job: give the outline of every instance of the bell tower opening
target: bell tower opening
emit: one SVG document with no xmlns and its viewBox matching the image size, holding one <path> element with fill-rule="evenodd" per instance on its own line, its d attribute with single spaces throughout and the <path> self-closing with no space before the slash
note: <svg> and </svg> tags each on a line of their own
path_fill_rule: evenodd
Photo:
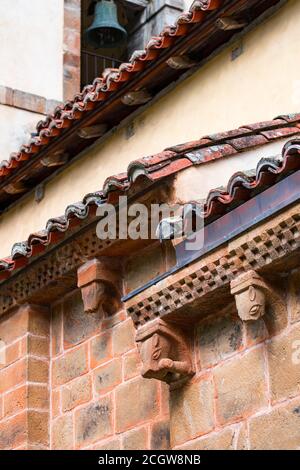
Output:
<svg viewBox="0 0 300 470">
<path fill-rule="evenodd" d="M 141 14 L 149 2 L 145 0 L 132 1 L 120 0 L 82 0 L 81 37 L 81 85 L 82 87 L 92 82 L 94 78 L 98 76 L 107 68 L 116 68 L 124 61 L 128 61 L 130 35 Z"/>
<path fill-rule="evenodd" d="M 185 4 L 183 0 L 81 0 L 81 88 L 90 83 L 107 68 L 118 68 L 121 63 L 128 61 L 133 51 L 143 49 L 150 38 L 160 33 L 164 26 L 172 24 L 183 10 Z"/>
</svg>

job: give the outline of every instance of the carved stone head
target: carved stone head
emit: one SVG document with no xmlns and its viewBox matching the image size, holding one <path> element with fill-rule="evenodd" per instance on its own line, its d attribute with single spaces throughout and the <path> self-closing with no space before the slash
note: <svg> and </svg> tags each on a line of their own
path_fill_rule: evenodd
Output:
<svg viewBox="0 0 300 470">
<path fill-rule="evenodd" d="M 237 309 L 240 314 L 241 319 L 245 321 L 253 320 L 257 320 L 262 317 L 265 313 L 265 294 L 259 287 L 249 286 L 249 288 L 240 293 L 236 295 L 236 303 Z"/>
<path fill-rule="evenodd" d="M 155 333 L 143 341 L 138 343 L 141 357 L 143 365 L 142 372 L 143 377 L 148 378 L 156 378 L 162 381 L 165 377 L 168 371 L 161 367 L 162 359 L 170 359 L 170 353 L 171 345 L 170 341 L 167 337 L 160 333 Z"/>
<path fill-rule="evenodd" d="M 242 275 L 231 283 L 231 293 L 235 296 L 236 304 L 239 316 L 244 321 L 258 320 L 260 318 L 265 315 L 266 309 L 266 286 L 264 282 L 256 272 L 251 271 Z"/>
<path fill-rule="evenodd" d="M 191 377 L 194 373 L 190 356 L 190 352 L 185 340 L 184 336 L 179 329 L 159 319 L 158 319 L 141 328 L 137 333 L 136 339 L 141 357 L 143 365 L 141 373 L 144 378 L 154 378 L 165 382 L 174 386 L 179 384 Z"/>
</svg>

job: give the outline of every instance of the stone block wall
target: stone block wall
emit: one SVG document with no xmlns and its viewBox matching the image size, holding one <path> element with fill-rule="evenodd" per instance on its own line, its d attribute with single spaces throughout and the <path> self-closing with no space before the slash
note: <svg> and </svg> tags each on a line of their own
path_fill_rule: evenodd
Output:
<svg viewBox="0 0 300 470">
<path fill-rule="evenodd" d="M 267 331 L 264 319 L 247 323 L 239 319 L 234 302 L 198 322 L 190 331 L 193 340 L 193 356 L 196 373 L 185 385 L 170 391 L 167 385 L 157 380 L 143 379 L 140 374 L 140 357 L 136 347 L 133 323 L 123 310 L 108 318 L 100 319 L 100 313 L 85 314 L 80 290 L 73 291 L 49 309 L 34 305 L 25 305 L 2 317 L 0 323 L 0 340 L 5 343 L 5 360 L 0 367 L 0 449 L 95 449 L 99 450 L 128 449 L 273 449 L 300 449 L 300 269 L 281 279 L 288 314 Z M 266 313 L 270 321 L 273 314 L 271 310 Z"/>
<path fill-rule="evenodd" d="M 0 324 L 0 339 L 6 346 L 5 351 L 1 353 L 0 376 L 0 449 L 33 449 L 45 449 L 49 448 L 49 369 L 49 338 L 50 318 L 48 309 L 35 306 L 24 306 L 7 317 L 2 318 Z"/>
<path fill-rule="evenodd" d="M 51 350 L 51 449 L 168 449 L 169 442 L 168 387 L 155 380 L 149 381 L 140 377 L 140 359 L 136 348 L 134 328 L 131 319 L 127 318 L 123 310 L 109 319 L 100 320 L 97 314 L 84 314 L 80 291 L 76 291 L 55 306 L 52 313 Z"/>
<path fill-rule="evenodd" d="M 194 356 L 196 367 L 196 375 L 185 387 L 171 392 L 170 402 L 171 432 L 171 447 L 181 449 L 248 449 L 252 450 L 267 449 L 300 449 L 300 281 L 300 272 L 295 271 L 288 278 L 281 281 L 287 294 L 288 316 L 268 333 L 263 318 L 255 322 L 243 323 L 239 318 L 234 304 L 222 312 L 213 312 L 211 316 L 201 321 L 195 329 L 194 344 Z M 272 312 L 268 312 L 268 316 L 272 317 Z"/>
</svg>

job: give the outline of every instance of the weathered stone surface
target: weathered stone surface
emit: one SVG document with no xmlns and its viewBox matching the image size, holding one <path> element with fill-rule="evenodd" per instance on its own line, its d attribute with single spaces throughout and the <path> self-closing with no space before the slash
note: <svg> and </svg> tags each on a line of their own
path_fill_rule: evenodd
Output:
<svg viewBox="0 0 300 470">
<path fill-rule="evenodd" d="M 19 108 L 36 112 L 40 114 L 45 114 L 46 99 L 43 97 L 33 94 L 18 90 L 14 90 L 13 95 L 13 106 Z"/>
<path fill-rule="evenodd" d="M 46 412 L 41 412 L 37 411 L 29 410 L 27 420 L 28 418 L 28 443 L 33 444 L 40 444 L 47 447 L 49 444 L 49 414 Z"/>
<path fill-rule="evenodd" d="M 48 386 L 49 364 L 48 360 L 49 352 L 49 311 L 43 307 L 32 305 L 23 305 L 8 318 L 6 322 L 2 323 L 0 329 L 0 338 L 4 332 L 6 338 L 13 340 L 13 334 L 17 335 L 15 342 L 9 345 L 6 352 L 8 363 L 5 363 L 0 371 L 0 395 L 2 394 L 0 402 L 1 407 L 0 416 L 5 418 L 0 424 L 0 449 L 7 449 L 26 448 L 33 447 L 46 449 L 49 445 L 49 391 Z"/>
<path fill-rule="evenodd" d="M 268 338 L 268 333 L 265 322 L 263 318 L 257 319 L 259 320 L 246 322 L 245 321 L 244 325 L 246 340 L 246 346 L 249 347 L 262 342 L 266 339 Z"/>
<path fill-rule="evenodd" d="M 28 354 L 30 354 L 44 358 L 49 358 L 49 338 L 45 337 L 46 338 L 30 335 L 29 335 L 27 339 L 27 342 Z"/>
<path fill-rule="evenodd" d="M 27 414 L 28 413 L 24 412 L 13 417 L 0 423 L 0 449 L 5 450 L 13 449 L 21 445 L 26 442 L 27 436 Z"/>
<path fill-rule="evenodd" d="M 37 359 L 33 357 L 29 357 L 28 360 L 28 372 L 27 370 L 28 380 L 31 382 L 42 383 L 46 383 L 48 382 L 49 370 L 49 362 L 45 360 L 43 360 Z"/>
<path fill-rule="evenodd" d="M 117 385 L 122 381 L 122 364 L 121 359 L 117 358 L 99 367 L 95 370 L 93 374 L 94 380 L 94 386 L 96 393 L 102 394 L 108 391 L 113 388 Z"/>
<path fill-rule="evenodd" d="M 25 385 L 16 389 L 11 392 L 4 395 L 3 398 L 4 412 L 4 416 L 9 416 L 15 414 L 20 411 L 25 409 L 27 401 L 27 386 Z"/>
<path fill-rule="evenodd" d="M 153 424 L 152 428 L 151 429 L 151 436 L 150 449 L 153 450 L 166 450 L 170 449 L 170 424 L 169 420 L 165 421 L 161 421 Z"/>
<path fill-rule="evenodd" d="M 77 6 L 73 4 L 69 5 L 69 2 L 66 2 L 66 4 L 64 8 L 64 27 L 69 29 L 76 30 L 80 30 L 80 9 L 75 7 Z"/>
<path fill-rule="evenodd" d="M 43 385 L 39 385 L 33 384 L 35 385 L 29 385 L 27 391 L 28 408 L 44 409 L 48 411 L 49 409 L 49 393 L 48 384 Z"/>
<path fill-rule="evenodd" d="M 62 352 L 63 344 L 63 316 L 62 303 L 58 303 L 52 310 L 52 333 L 51 337 L 52 347 L 52 353 L 54 357 Z"/>
<path fill-rule="evenodd" d="M 87 370 L 88 366 L 87 361 L 87 349 L 85 345 L 84 345 L 76 349 L 53 361 L 52 378 L 54 386 L 60 385 L 65 383 L 84 374 Z"/>
<path fill-rule="evenodd" d="M 300 270 L 297 270 L 292 273 L 289 280 L 289 296 L 288 305 L 290 313 L 291 321 L 294 322 L 300 321 Z"/>
<path fill-rule="evenodd" d="M 248 433 L 247 424 L 248 423 L 244 422 L 236 429 L 236 450 L 248 450 Z"/>
<path fill-rule="evenodd" d="M 115 423 L 117 432 L 123 432 L 138 424 L 146 421 L 155 418 L 159 412 L 159 382 L 155 380 L 146 380 L 139 377 L 139 378 L 126 382 L 117 387 L 115 394 L 116 408 L 116 421 Z"/>
<path fill-rule="evenodd" d="M 124 321 L 127 317 L 125 310 L 120 310 L 120 311 L 111 316 L 107 317 L 102 320 L 102 327 L 103 331 L 112 329 L 114 327 Z"/>
<path fill-rule="evenodd" d="M 52 415 L 52 419 L 53 419 L 60 415 L 61 411 L 61 390 L 58 388 L 52 392 L 52 409 L 51 411 Z"/>
<path fill-rule="evenodd" d="M 52 424 L 52 446 L 53 450 L 73 450 L 73 422 L 72 415 L 66 415 L 55 420 Z"/>
<path fill-rule="evenodd" d="M 300 444 L 300 401 L 298 399 L 290 403 L 273 410 L 271 412 L 252 418 L 249 425 L 250 449 L 253 450 L 299 450 Z"/>
<path fill-rule="evenodd" d="M 131 320 L 127 318 L 127 320 L 123 322 L 119 325 L 115 327 L 112 334 L 113 350 L 113 355 L 121 355 L 126 352 L 136 347 L 135 338 L 134 327 Z"/>
<path fill-rule="evenodd" d="M 284 398 L 294 397 L 300 393 L 300 326 L 296 326 L 285 335 L 274 338 L 269 342 L 267 346 L 269 366 L 271 397 L 273 401 L 280 400 Z"/>
<path fill-rule="evenodd" d="M 147 443 L 148 439 L 148 433 L 146 428 L 140 428 L 133 430 L 126 433 L 122 436 L 122 446 L 124 450 L 146 450 L 148 447 Z"/>
<path fill-rule="evenodd" d="M 126 291 L 130 292 L 142 285 L 147 283 L 149 280 L 153 279 L 163 272 L 165 266 L 164 262 L 163 253 L 161 249 L 154 248 L 149 249 L 149 248 L 142 253 L 142 257 L 134 255 L 128 262 L 125 269 L 126 275 Z"/>
<path fill-rule="evenodd" d="M 78 410 L 75 414 L 75 432 L 76 446 L 81 447 L 105 438 L 113 433 L 112 420 L 113 408 L 111 398 L 109 395 L 94 403 L 88 405 Z"/>
<path fill-rule="evenodd" d="M 8 344 L 29 333 L 46 336 L 49 335 L 49 315 L 48 310 L 43 307 L 24 305 L 6 319 L 0 321 L 1 329 L 1 340 Z"/>
<path fill-rule="evenodd" d="M 109 332 L 105 332 L 97 336 L 91 340 L 91 350 L 90 365 L 92 369 L 103 363 L 109 361 L 112 357 L 112 335 L 110 331 Z"/>
<path fill-rule="evenodd" d="M 4 369 L 0 370 L 0 394 L 22 383 L 26 380 L 27 376 L 27 363 L 26 358 L 15 363 Z"/>
<path fill-rule="evenodd" d="M 171 445 L 172 448 L 192 439 L 209 432 L 214 428 L 214 416 L 213 405 L 214 389 L 211 379 L 203 379 L 189 384 L 179 389 L 171 391 L 170 396 L 170 423 Z"/>
<path fill-rule="evenodd" d="M 35 408 L 48 410 L 49 402 L 49 394 L 47 386 L 31 385 L 24 385 L 8 393 L 3 396 L 4 416 L 9 416 L 17 413 L 23 410 L 27 407 L 30 408 Z"/>
<path fill-rule="evenodd" d="M 26 347 L 23 348 L 23 342 L 27 340 L 24 337 L 23 339 L 5 347 L 4 351 L 1 348 L 0 365 L 0 370 L 12 364 L 22 357 L 26 354 Z"/>
<path fill-rule="evenodd" d="M 169 418 L 170 412 L 170 387 L 167 383 L 161 382 L 161 411 L 163 416 Z"/>
<path fill-rule="evenodd" d="M 48 336 L 50 332 L 50 314 L 49 310 L 45 307 L 33 305 L 25 305 L 24 307 L 20 307 L 21 312 L 25 312 L 28 316 L 28 332 L 34 335 Z"/>
<path fill-rule="evenodd" d="M 268 336 L 274 336 L 279 334 L 284 331 L 288 324 L 288 317 L 286 305 L 286 299 L 280 304 L 278 302 L 276 308 L 274 308 L 274 305 L 267 305 L 266 314 L 264 319 L 268 333 Z"/>
<path fill-rule="evenodd" d="M 236 421 L 254 412 L 267 404 L 265 374 L 263 349 L 260 347 L 242 356 L 240 355 L 216 368 L 214 372 L 215 380 L 217 391 L 217 417 L 220 424 Z"/>
<path fill-rule="evenodd" d="M 13 104 L 13 98 L 14 90 L 11 88 L 1 85 L 0 88 L 0 103 L 5 105 L 12 106 Z"/>
<path fill-rule="evenodd" d="M 88 338 L 89 336 L 94 335 L 100 330 L 101 325 L 100 321 L 102 316 L 98 312 L 87 315 L 84 311 L 80 290 L 77 290 L 63 302 L 64 322 L 64 343 L 65 347 L 69 347 L 78 344 Z"/>
<path fill-rule="evenodd" d="M 202 367 L 206 367 L 215 364 L 239 350 L 243 344 L 243 335 L 242 322 L 237 318 L 231 315 L 228 315 L 223 317 L 215 318 L 209 320 L 201 323 L 198 327 L 196 331 L 197 342 L 199 350 L 200 363 Z"/>
<path fill-rule="evenodd" d="M 121 449 L 121 445 L 120 438 L 112 438 L 114 439 L 110 439 L 103 442 L 102 441 L 97 444 L 94 447 L 93 445 L 93 450 L 98 450 L 102 451 L 107 450 L 119 450 Z"/>
<path fill-rule="evenodd" d="M 141 364 L 140 356 L 137 350 L 135 351 L 130 353 L 124 356 L 123 361 L 124 376 L 124 380 L 127 380 L 137 376 L 140 374 Z"/>
<path fill-rule="evenodd" d="M 226 429 L 215 433 L 215 432 L 210 434 L 206 437 L 199 438 L 189 442 L 181 446 L 180 445 L 180 449 L 185 450 L 234 450 L 234 431 L 231 429 Z"/>
<path fill-rule="evenodd" d="M 91 376 L 84 376 L 73 381 L 68 385 L 64 386 L 61 391 L 62 403 L 62 411 L 65 412 L 69 411 L 81 404 L 88 402 L 92 397 L 92 391 Z"/>
</svg>

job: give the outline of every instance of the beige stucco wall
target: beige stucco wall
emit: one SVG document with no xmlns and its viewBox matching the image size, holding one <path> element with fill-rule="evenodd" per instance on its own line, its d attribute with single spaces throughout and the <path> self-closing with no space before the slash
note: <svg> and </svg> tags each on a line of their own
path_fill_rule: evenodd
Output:
<svg viewBox="0 0 300 470">
<path fill-rule="evenodd" d="M 8 159 L 11 152 L 18 150 L 23 143 L 29 140 L 31 132 L 33 132 L 37 121 L 43 118 L 45 116 L 3 105 L 0 105 L 0 161 Z"/>
<path fill-rule="evenodd" d="M 272 118 L 279 114 L 300 111 L 300 70 L 298 63 L 300 40 L 300 1 L 291 0 L 282 9 L 266 22 L 247 34 L 244 40 L 244 53 L 235 61 L 231 61 L 231 48 L 227 49 L 195 74 L 149 108 L 134 121 L 134 135 L 129 139 L 126 127 L 118 130 L 111 136 L 89 151 L 87 155 L 69 167 L 53 181 L 47 184 L 45 197 L 41 203 L 36 204 L 32 195 L 0 218 L 0 256 L 8 255 L 13 242 L 26 239 L 30 232 L 43 228 L 48 218 L 62 214 L 66 205 L 81 199 L 85 193 L 100 189 L 107 176 L 124 171 L 131 160 L 160 151 L 168 146 L 198 138 L 205 134 L 237 127 L 244 124 Z M 207 186 L 216 187 L 214 174 L 218 171 L 217 166 L 208 181 L 205 174 Z M 199 187 L 203 184 L 199 178 Z"/>
<path fill-rule="evenodd" d="M 0 86 L 20 90 L 24 92 L 42 96 L 46 98 L 61 101 L 63 97 L 63 36 L 64 0 L 7 0 L 0 0 Z M 19 150 L 20 145 L 28 141 L 31 132 L 35 130 L 35 125 L 43 116 L 7 106 L 0 105 L 0 160 L 8 159 L 11 152 Z"/>
<path fill-rule="evenodd" d="M 42 96 L 50 99 L 63 100 L 63 14 L 64 0 L 12 0 L 0 0 L 0 85 L 6 86 Z"/>
</svg>

